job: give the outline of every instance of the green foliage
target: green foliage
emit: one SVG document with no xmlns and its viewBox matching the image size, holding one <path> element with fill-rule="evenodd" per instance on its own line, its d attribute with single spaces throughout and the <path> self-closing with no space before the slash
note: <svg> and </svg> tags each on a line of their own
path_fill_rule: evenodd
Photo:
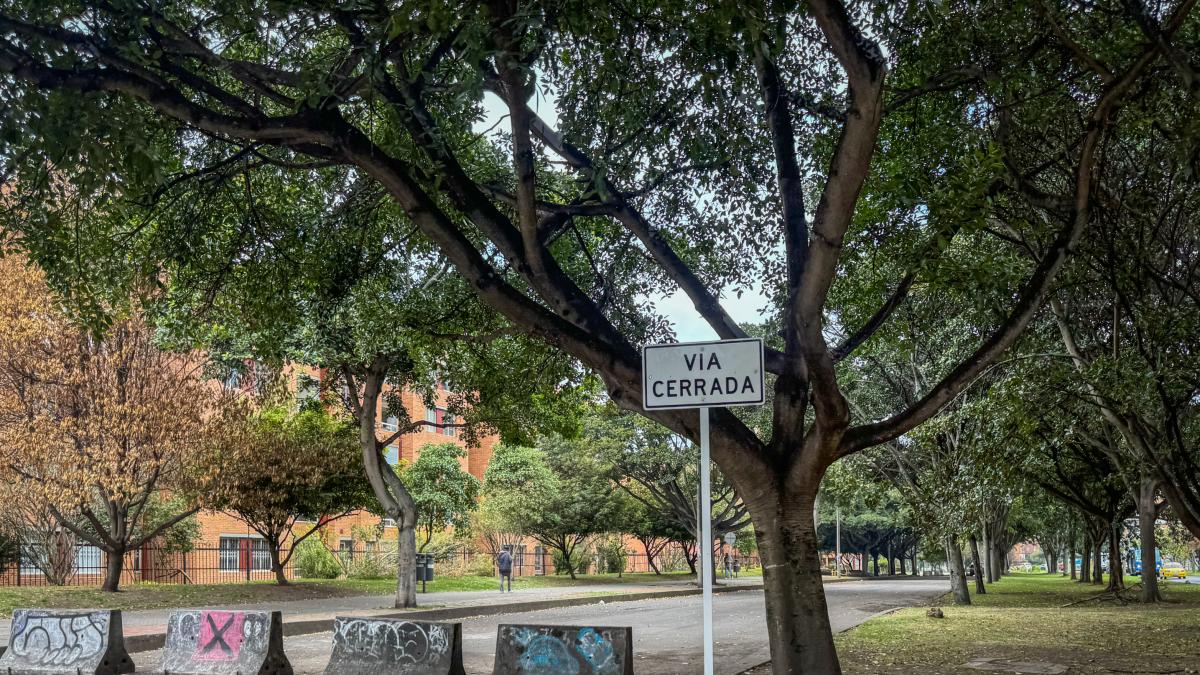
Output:
<svg viewBox="0 0 1200 675">
<path fill-rule="evenodd" d="M 296 547 L 294 555 L 294 565 L 299 575 L 304 578 L 317 579 L 333 579 L 339 577 L 343 571 L 342 567 L 335 555 L 321 542 L 319 538 L 314 536 L 303 541 Z"/>
<path fill-rule="evenodd" d="M 373 495 L 361 469 L 361 456 L 354 428 L 343 418 L 331 414 L 321 406 L 295 406 L 288 401 L 270 405 L 260 410 L 232 416 L 219 451 L 204 459 L 200 471 L 214 479 L 202 488 L 211 506 L 232 512 L 265 537 L 269 545 L 281 547 L 299 518 L 337 517 L 372 504 Z M 283 552 L 280 562 L 286 562 L 291 553 Z"/>
<path fill-rule="evenodd" d="M 469 527 L 469 514 L 476 508 L 481 486 L 479 480 L 462 468 L 460 461 L 467 454 L 459 445 L 452 443 L 426 444 L 419 451 L 418 460 L 399 474 L 416 504 L 419 527 L 424 531 L 424 539 L 420 543 L 419 550 L 424 551 L 436 532 L 452 527 L 464 535 Z"/>
<path fill-rule="evenodd" d="M 554 567 L 554 574 L 559 575 L 569 574 L 573 577 L 577 574 L 587 574 L 591 563 L 591 557 L 585 549 L 575 548 L 565 551 L 555 547 L 551 552 L 551 560 Z"/>
<path fill-rule="evenodd" d="M 620 535 L 602 537 L 595 544 L 595 550 L 599 557 L 599 566 L 596 573 L 613 573 L 620 574 L 624 572 L 628 561 L 627 552 Z"/>
<path fill-rule="evenodd" d="M 535 518 L 534 513 L 560 494 L 560 486 L 558 478 L 548 465 L 545 456 L 535 448 L 503 444 L 495 445 L 484 479 L 482 508 L 487 516 L 492 527 L 498 530 L 518 534 L 529 534 Z"/>
<path fill-rule="evenodd" d="M 346 577 L 350 579 L 395 579 L 397 574 L 394 551 L 391 557 L 393 562 L 389 564 L 385 555 L 378 551 L 368 551 L 356 555 L 353 559 L 345 562 Z"/>
</svg>

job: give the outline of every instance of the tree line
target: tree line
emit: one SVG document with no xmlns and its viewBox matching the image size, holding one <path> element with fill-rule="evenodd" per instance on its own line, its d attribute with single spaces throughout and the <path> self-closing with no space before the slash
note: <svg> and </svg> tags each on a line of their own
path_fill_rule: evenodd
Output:
<svg viewBox="0 0 1200 675">
<path fill-rule="evenodd" d="M 756 287 L 769 298 L 769 405 L 757 413 L 713 411 L 713 457 L 748 508 L 766 566 L 766 603 L 773 667 L 776 672 L 839 672 L 821 584 L 813 506 L 829 467 L 877 447 L 903 457 L 888 471 L 920 492 L 984 475 L 932 459 L 930 475 L 914 475 L 908 452 L 947 457 L 967 450 L 978 420 L 921 431 L 937 414 L 1007 390 L 1047 424 L 997 424 L 989 438 L 1016 437 L 1053 457 L 1104 458 L 1151 537 L 1154 512 L 1165 502 L 1193 532 L 1198 530 L 1190 340 L 1194 311 L 1195 3 L 1058 2 L 949 4 L 861 2 L 488 2 L 327 5 L 303 2 L 210 4 L 179 0 L 151 5 L 10 0 L 0 5 L 0 133 L 12 244 L 29 250 L 87 317 L 102 323 L 108 296 L 148 277 L 164 292 L 164 317 L 185 344 L 220 343 L 232 353 L 295 351 L 342 377 L 373 492 L 402 529 L 401 560 L 415 550 L 416 504 L 382 457 L 375 423 L 385 382 L 422 381 L 424 364 L 446 364 L 480 415 L 515 391 L 527 404 L 494 417 L 515 437 L 561 422 L 589 376 L 600 379 L 610 400 L 631 411 L 641 409 L 639 345 L 675 337 L 653 299 L 678 291 L 722 339 L 749 335 L 727 312 L 728 300 Z M 647 415 L 686 439 L 699 435 L 692 413 L 662 410 Z M 965 531 L 952 514 L 924 513 L 948 542 Z M 505 111 L 499 135 L 475 128 L 487 102 Z M 401 605 L 414 602 L 411 569 L 397 595 Z M 1060 376 L 1067 389 L 1021 391 Z M 855 401 L 860 386 L 896 391 Z M 1093 485 L 1086 500 L 1105 509 L 1103 491 Z M 875 364 L 886 345 L 896 358 Z M 1014 385 L 1003 376 L 1028 367 Z"/>
</svg>

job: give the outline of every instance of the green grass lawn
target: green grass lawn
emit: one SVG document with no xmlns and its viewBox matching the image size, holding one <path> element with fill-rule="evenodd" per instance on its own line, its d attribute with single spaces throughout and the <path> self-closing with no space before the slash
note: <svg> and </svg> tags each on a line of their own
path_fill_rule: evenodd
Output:
<svg viewBox="0 0 1200 675">
<path fill-rule="evenodd" d="M 369 594 L 391 595 L 395 588 L 395 579 L 338 579 L 334 580 L 299 580 L 284 588 L 264 581 L 214 585 L 191 585 L 140 583 L 127 585 L 117 594 L 103 593 L 96 588 L 35 586 L 0 587 L 0 617 L 9 617 L 14 608 L 106 608 L 130 610 L 244 604 L 341 597 Z M 535 576 L 514 578 L 513 589 L 575 586 L 598 584 L 634 584 L 687 579 L 690 575 L 679 573 L 668 573 L 659 576 L 639 573 L 622 575 L 579 575 L 575 581 L 566 576 Z M 464 576 L 460 577 L 438 577 L 426 584 L 429 592 L 496 590 L 499 580 L 491 577 Z"/>
<path fill-rule="evenodd" d="M 973 606 L 940 605 L 946 618 L 937 619 L 926 616 L 927 607 L 907 609 L 873 620 L 836 638 L 846 675 L 873 673 L 906 674 L 979 673 L 963 666 L 969 659 L 994 657 L 1057 663 L 1071 667 L 1070 673 L 1185 672 L 1200 665 L 1200 587 L 1180 584 L 1164 584 L 1167 603 L 1150 606 L 1093 601 L 1071 607 L 1062 605 L 1098 595 L 1097 587 L 1075 583 L 1058 575 L 1015 574 L 989 586 L 987 594 L 972 597 Z M 1138 580 L 1127 576 L 1128 586 Z"/>
</svg>

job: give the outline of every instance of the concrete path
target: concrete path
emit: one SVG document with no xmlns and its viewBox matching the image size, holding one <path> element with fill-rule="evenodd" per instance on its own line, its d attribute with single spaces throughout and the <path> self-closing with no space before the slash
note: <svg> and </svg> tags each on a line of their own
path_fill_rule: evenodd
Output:
<svg viewBox="0 0 1200 675">
<path fill-rule="evenodd" d="M 593 624 L 626 625 L 634 627 L 635 671 L 641 675 L 675 675 L 699 672 L 701 649 L 700 597 L 692 596 L 582 606 L 463 619 L 464 657 L 468 674 L 491 673 L 497 625 L 503 623 Z M 759 590 L 718 594 L 714 599 L 717 673 L 734 675 L 769 659 L 763 595 Z M 826 595 L 834 631 L 846 630 L 885 610 L 928 602 L 949 590 L 945 579 L 869 579 L 855 582 L 826 584 Z M 329 631 L 285 638 L 285 649 L 297 673 L 321 673 L 328 661 L 332 637 Z M 133 654 L 139 672 L 152 671 L 158 664 L 158 651 Z M 609 585 L 602 590 L 618 590 Z"/>
</svg>

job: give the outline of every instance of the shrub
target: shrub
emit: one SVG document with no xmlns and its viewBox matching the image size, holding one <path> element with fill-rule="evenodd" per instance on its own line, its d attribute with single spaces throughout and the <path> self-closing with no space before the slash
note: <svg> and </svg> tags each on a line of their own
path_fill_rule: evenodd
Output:
<svg viewBox="0 0 1200 675">
<path fill-rule="evenodd" d="M 576 574 L 586 574 L 590 565 L 590 557 L 586 551 L 581 548 L 577 548 L 571 556 L 572 567 Z M 568 565 L 564 556 L 561 551 L 554 550 L 552 554 L 552 559 L 555 569 L 555 575 L 566 574 Z"/>
<path fill-rule="evenodd" d="M 395 557 L 393 553 L 390 563 L 388 557 L 378 552 L 370 552 L 360 555 L 348 561 L 346 565 L 347 577 L 355 579 L 387 579 L 396 577 L 398 571 L 394 563 Z"/>
<path fill-rule="evenodd" d="M 297 546 L 294 556 L 296 570 L 302 578 L 331 579 L 336 578 L 342 573 L 342 567 L 333 553 L 327 549 L 317 536 L 313 536 L 303 541 Z"/>
<path fill-rule="evenodd" d="M 490 577 L 496 574 L 493 560 L 491 556 L 484 554 L 478 554 L 470 557 L 467 568 L 470 575 L 484 577 Z"/>
<path fill-rule="evenodd" d="M 627 562 L 627 553 L 619 537 L 611 537 L 601 541 L 596 548 L 601 568 L 596 571 L 602 573 L 615 573 L 619 575 L 625 571 Z"/>
<path fill-rule="evenodd" d="M 452 555 L 435 559 L 435 574 L 446 577 L 458 577 L 471 576 L 490 577 L 496 574 L 492 557 L 485 553 L 476 553 L 471 555 Z"/>
</svg>

